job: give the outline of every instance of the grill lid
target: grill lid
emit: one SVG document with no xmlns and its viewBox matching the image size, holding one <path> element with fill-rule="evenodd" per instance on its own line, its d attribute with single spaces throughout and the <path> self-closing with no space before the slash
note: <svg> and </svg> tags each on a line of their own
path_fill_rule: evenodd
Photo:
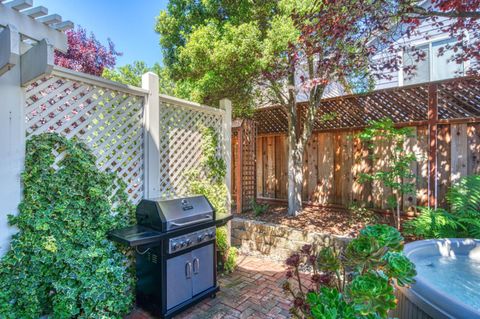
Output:
<svg viewBox="0 0 480 319">
<path fill-rule="evenodd" d="M 205 222 L 213 221 L 215 217 L 213 208 L 204 195 L 197 195 L 196 196 L 168 199 L 155 198 L 142 200 L 137 207 L 137 220 L 138 224 L 163 231 L 167 231 L 191 226 Z"/>
</svg>

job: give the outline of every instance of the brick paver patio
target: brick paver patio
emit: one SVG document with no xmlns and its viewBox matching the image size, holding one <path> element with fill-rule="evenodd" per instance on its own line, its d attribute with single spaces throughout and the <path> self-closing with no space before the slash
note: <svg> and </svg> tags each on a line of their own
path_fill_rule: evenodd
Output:
<svg viewBox="0 0 480 319">
<path fill-rule="evenodd" d="M 289 310 L 291 303 L 287 296 L 282 289 L 282 284 L 285 279 L 285 266 L 279 262 L 275 262 L 265 259 L 247 256 L 239 256 L 239 265 L 235 272 L 229 275 L 219 277 L 219 282 L 221 290 L 215 299 L 207 299 L 190 309 L 175 317 L 175 319 L 231 319 L 235 318 L 246 319 L 277 319 L 290 318 Z M 126 319 L 150 319 L 153 318 L 141 310 L 136 310 Z"/>
</svg>

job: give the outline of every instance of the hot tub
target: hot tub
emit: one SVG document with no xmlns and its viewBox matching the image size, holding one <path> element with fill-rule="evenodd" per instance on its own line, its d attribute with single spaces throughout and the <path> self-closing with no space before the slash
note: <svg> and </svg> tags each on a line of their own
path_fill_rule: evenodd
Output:
<svg viewBox="0 0 480 319">
<path fill-rule="evenodd" d="M 467 319 L 480 318 L 480 240 L 466 239 L 439 239 L 437 240 L 423 240 L 410 243 L 405 246 L 404 253 L 416 266 L 417 271 L 416 282 L 409 288 L 397 287 L 397 293 L 398 304 L 396 310 L 389 315 L 402 319 L 433 318 L 463 318 Z"/>
</svg>

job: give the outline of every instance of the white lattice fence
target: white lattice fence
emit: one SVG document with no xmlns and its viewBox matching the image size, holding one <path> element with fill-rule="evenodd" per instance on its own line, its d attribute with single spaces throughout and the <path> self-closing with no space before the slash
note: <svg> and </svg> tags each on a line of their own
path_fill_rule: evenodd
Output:
<svg viewBox="0 0 480 319">
<path fill-rule="evenodd" d="M 27 138 L 32 135 L 47 132 L 57 132 L 69 138 L 76 137 L 86 143 L 97 157 L 97 165 L 100 169 L 115 172 L 125 181 L 130 199 L 136 204 L 142 197 L 144 172 L 143 163 L 144 152 L 143 141 L 143 120 L 144 94 L 139 90 L 128 89 L 103 81 L 97 81 L 87 78 L 83 79 L 66 71 L 56 70 L 53 75 L 36 81 L 27 87 L 25 109 Z"/>
<path fill-rule="evenodd" d="M 194 170 L 199 169 L 202 155 L 202 138 L 201 127 L 213 127 L 219 134 L 221 148 L 218 151 L 225 159 L 226 149 L 224 123 L 225 119 L 225 111 L 223 110 L 165 97 L 160 97 L 160 104 L 160 193 L 164 196 L 178 196 L 187 194 L 188 172 Z"/>
</svg>

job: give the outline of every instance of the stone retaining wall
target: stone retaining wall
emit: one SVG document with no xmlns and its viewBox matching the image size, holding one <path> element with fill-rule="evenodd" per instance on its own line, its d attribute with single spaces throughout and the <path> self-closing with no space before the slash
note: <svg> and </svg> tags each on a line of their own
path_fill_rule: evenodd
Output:
<svg viewBox="0 0 480 319">
<path fill-rule="evenodd" d="M 283 260 L 289 257 L 292 253 L 298 251 L 304 244 L 312 244 L 315 250 L 318 251 L 322 248 L 332 246 L 339 248 L 345 245 L 351 238 L 333 235 L 326 233 L 319 233 L 295 229 L 285 226 L 259 221 L 240 218 L 234 218 L 232 221 L 232 245 L 238 247 L 241 254 L 270 256 L 269 257 L 274 259 Z"/>
</svg>

